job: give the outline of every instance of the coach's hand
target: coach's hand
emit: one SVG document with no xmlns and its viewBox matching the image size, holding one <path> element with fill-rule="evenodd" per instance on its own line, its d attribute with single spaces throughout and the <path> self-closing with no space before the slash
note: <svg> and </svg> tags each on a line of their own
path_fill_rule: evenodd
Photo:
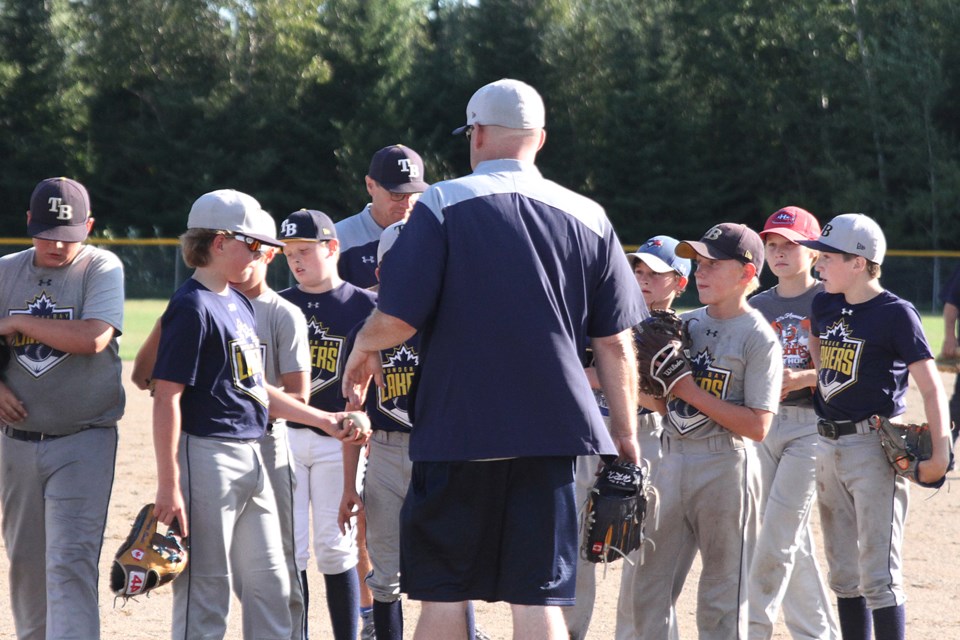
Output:
<svg viewBox="0 0 960 640">
<path fill-rule="evenodd" d="M 382 388 L 384 384 L 381 358 L 378 351 L 364 351 L 354 347 L 348 358 L 343 377 L 343 395 L 350 403 L 359 406 L 363 404 L 371 378 L 372 378 L 377 386 Z"/>
</svg>

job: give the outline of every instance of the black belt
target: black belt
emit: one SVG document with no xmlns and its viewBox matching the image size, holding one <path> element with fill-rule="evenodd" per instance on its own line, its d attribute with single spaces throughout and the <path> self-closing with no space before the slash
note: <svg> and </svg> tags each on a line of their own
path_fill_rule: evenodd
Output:
<svg viewBox="0 0 960 640">
<path fill-rule="evenodd" d="M 860 427 L 861 422 L 839 421 L 820 419 L 817 424 L 818 432 L 822 437 L 835 440 L 842 436 L 853 435 L 861 432 Z"/>
<path fill-rule="evenodd" d="M 40 432 L 28 431 L 16 429 L 8 425 L 3 425 L 0 429 L 4 434 L 13 439 L 21 441 L 34 442 L 51 440 L 71 435 L 74 433 L 55 435 L 42 433 Z M 79 429 L 76 433 L 91 428 L 86 426 Z"/>
</svg>

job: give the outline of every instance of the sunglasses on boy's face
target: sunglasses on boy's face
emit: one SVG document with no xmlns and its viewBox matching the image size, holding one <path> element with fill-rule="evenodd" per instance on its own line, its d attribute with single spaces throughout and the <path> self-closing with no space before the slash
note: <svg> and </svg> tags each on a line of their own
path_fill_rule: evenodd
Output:
<svg viewBox="0 0 960 640">
<path fill-rule="evenodd" d="M 250 252 L 259 254 L 263 254 L 265 250 L 264 243 L 257 239 L 240 234 L 230 234 L 229 237 L 244 243 Z"/>
</svg>

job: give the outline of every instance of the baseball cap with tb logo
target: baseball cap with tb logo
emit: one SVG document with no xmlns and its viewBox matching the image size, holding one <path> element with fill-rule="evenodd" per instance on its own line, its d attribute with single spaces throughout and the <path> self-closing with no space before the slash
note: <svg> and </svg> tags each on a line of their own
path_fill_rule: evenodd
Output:
<svg viewBox="0 0 960 640">
<path fill-rule="evenodd" d="M 88 232 L 86 223 L 90 214 L 90 202 L 88 192 L 82 184 L 69 178 L 58 177 L 46 179 L 37 184 L 30 198 L 30 215 L 27 229 L 30 236 L 46 240 L 69 242 L 81 242 L 86 239 Z"/>
</svg>

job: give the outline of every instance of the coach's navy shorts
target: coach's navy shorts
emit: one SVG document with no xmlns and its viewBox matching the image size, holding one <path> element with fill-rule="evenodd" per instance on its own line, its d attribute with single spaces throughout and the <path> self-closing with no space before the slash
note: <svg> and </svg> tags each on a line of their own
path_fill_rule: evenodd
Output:
<svg viewBox="0 0 960 640">
<path fill-rule="evenodd" d="M 522 605 L 574 605 L 578 539 L 578 529 L 573 457 L 542 457 L 483 462 L 414 462 L 411 482 L 401 513 L 401 590 L 414 599 L 435 602 L 456 602 L 468 600 L 502 601 Z"/>
</svg>

